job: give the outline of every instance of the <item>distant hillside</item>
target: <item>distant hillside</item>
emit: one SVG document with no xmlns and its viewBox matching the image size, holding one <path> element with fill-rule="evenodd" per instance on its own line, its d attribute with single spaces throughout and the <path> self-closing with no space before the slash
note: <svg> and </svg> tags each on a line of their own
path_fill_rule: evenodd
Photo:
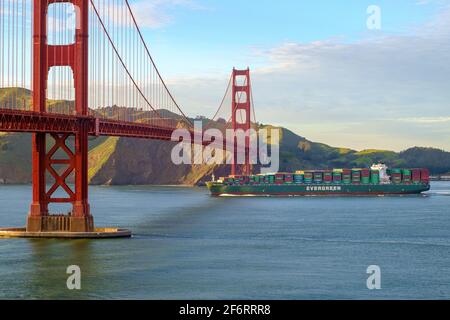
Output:
<svg viewBox="0 0 450 320">
<path fill-rule="evenodd" d="M 381 162 L 386 164 L 391 167 L 425 167 L 430 169 L 433 174 L 440 174 L 450 172 L 450 152 L 432 148 L 423 148 L 415 147 L 399 153 L 393 151 L 379 150 L 369 150 L 357 151 L 345 148 L 335 148 L 324 144 L 312 142 L 286 129 L 282 128 L 282 136 L 280 146 L 281 160 L 280 162 L 281 166 L 280 170 L 290 172 L 299 168 L 310 169 L 354 168 L 369 167 L 373 164 Z"/>
<path fill-rule="evenodd" d="M 442 150 L 438 150 L 431 148 L 423 148 L 415 147 L 402 152 L 399 155 L 406 167 L 407 166 L 426 167 L 430 169 L 433 174 L 441 174 L 450 173 L 450 153 Z"/>
<path fill-rule="evenodd" d="M 91 138 L 90 142 L 89 165 L 89 178 L 91 184 L 131 185 L 136 184 L 173 185 L 175 184 L 193 185 L 208 179 L 214 171 L 216 176 L 229 174 L 227 166 L 176 166 L 172 164 L 170 156 L 174 143 L 157 141 L 108 137 L 99 138 Z M 371 150 L 357 151 L 345 148 L 336 148 L 320 143 L 310 141 L 286 129 L 281 128 L 280 143 L 280 171 L 292 171 L 300 169 L 313 169 L 366 167 L 378 162 L 383 162 L 392 167 L 428 167 L 434 175 L 450 172 L 450 153 L 436 149 L 415 147 L 399 153 L 381 150 Z M 31 183 L 31 136 L 27 134 L 0 134 L 0 183 Z M 2 97 L 11 97 L 0 89 L 0 105 L 3 105 Z M 28 97 L 29 91 L 22 90 L 20 93 Z M 107 107 L 102 112 L 109 112 Z M 272 126 L 261 126 L 267 128 Z"/>
</svg>

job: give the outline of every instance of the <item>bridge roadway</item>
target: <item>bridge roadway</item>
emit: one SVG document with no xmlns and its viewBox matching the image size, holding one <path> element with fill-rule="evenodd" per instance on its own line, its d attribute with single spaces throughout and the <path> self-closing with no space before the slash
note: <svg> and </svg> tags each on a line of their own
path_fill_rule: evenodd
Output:
<svg viewBox="0 0 450 320">
<path fill-rule="evenodd" d="M 159 125 L 155 125 L 136 122 L 130 122 L 99 118 L 91 116 L 80 116 L 51 113 L 42 113 L 29 111 L 6 109 L 0 108 L 0 132 L 44 133 L 71 134 L 75 134 L 79 131 L 81 126 L 85 125 L 90 136 L 111 136 L 148 139 L 167 141 L 171 141 L 172 133 L 177 127 L 178 121 L 171 119 L 158 119 Z M 233 150 L 233 141 L 227 142 L 224 141 L 223 150 Z M 206 136 L 202 143 L 205 147 L 213 143 Z M 194 142 L 194 131 L 189 129 L 191 136 L 191 141 Z M 248 147 L 243 149 L 247 151 Z M 165 121 L 166 125 L 162 125 Z"/>
</svg>

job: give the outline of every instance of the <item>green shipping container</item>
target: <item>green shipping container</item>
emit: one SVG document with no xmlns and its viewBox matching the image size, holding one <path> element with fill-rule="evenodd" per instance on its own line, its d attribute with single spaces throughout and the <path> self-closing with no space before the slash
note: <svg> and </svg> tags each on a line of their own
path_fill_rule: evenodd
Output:
<svg viewBox="0 0 450 320">
<path fill-rule="evenodd" d="M 370 177 L 362 177 L 361 179 L 361 183 L 364 184 L 370 184 Z"/>
<path fill-rule="evenodd" d="M 352 170 L 352 178 L 351 178 L 353 183 L 360 183 L 361 181 L 361 171 L 359 170 Z"/>
<path fill-rule="evenodd" d="M 408 183 L 407 184 L 412 182 L 412 171 L 408 169 L 403 169 L 402 172 L 402 179 L 404 183 Z"/>
<path fill-rule="evenodd" d="M 372 184 L 379 184 L 380 182 L 380 174 L 378 170 L 372 170 L 371 173 L 371 179 L 370 179 Z"/>
<path fill-rule="evenodd" d="M 380 180 L 379 175 L 374 175 L 372 176 L 371 177 L 371 183 L 374 184 L 380 184 Z"/>
<path fill-rule="evenodd" d="M 351 173 L 347 171 L 344 174 L 343 172 L 342 179 L 343 183 L 346 184 L 351 184 Z"/>
</svg>

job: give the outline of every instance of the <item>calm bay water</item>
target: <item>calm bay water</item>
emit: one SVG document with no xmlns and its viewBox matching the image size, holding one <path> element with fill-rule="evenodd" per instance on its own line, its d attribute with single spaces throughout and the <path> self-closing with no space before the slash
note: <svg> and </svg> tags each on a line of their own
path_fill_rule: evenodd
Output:
<svg viewBox="0 0 450 320">
<path fill-rule="evenodd" d="M 133 229 L 134 237 L 130 239 L 102 240 L 50 240 L 0 239 L 0 298 L 63 299 L 85 298 L 90 299 L 117 298 L 138 299 L 407 299 L 450 298 L 450 182 L 433 183 L 432 191 L 426 196 L 359 198 L 211 198 L 204 188 L 148 187 L 91 187 L 91 205 L 97 226 L 117 226 Z M 31 186 L 0 186 L 0 227 L 23 226 L 31 197 Z M 69 291 L 66 287 L 66 268 L 70 265 L 79 265 L 82 272 L 82 291 Z M 382 290 L 370 291 L 366 286 L 368 265 L 380 265 L 382 274 Z"/>
</svg>

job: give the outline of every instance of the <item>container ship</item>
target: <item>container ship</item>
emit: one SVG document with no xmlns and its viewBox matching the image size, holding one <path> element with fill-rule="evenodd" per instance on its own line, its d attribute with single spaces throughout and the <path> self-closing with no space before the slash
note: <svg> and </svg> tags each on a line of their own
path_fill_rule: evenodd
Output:
<svg viewBox="0 0 450 320">
<path fill-rule="evenodd" d="M 232 176 L 221 178 L 217 181 L 207 182 L 207 186 L 213 196 L 331 196 L 373 196 L 418 194 L 430 190 L 430 175 L 428 169 L 389 169 L 385 164 L 377 164 L 370 168 L 356 169 L 312 170 L 298 171 L 294 173 L 281 173 L 262 175 L 240 176 Z"/>
</svg>

